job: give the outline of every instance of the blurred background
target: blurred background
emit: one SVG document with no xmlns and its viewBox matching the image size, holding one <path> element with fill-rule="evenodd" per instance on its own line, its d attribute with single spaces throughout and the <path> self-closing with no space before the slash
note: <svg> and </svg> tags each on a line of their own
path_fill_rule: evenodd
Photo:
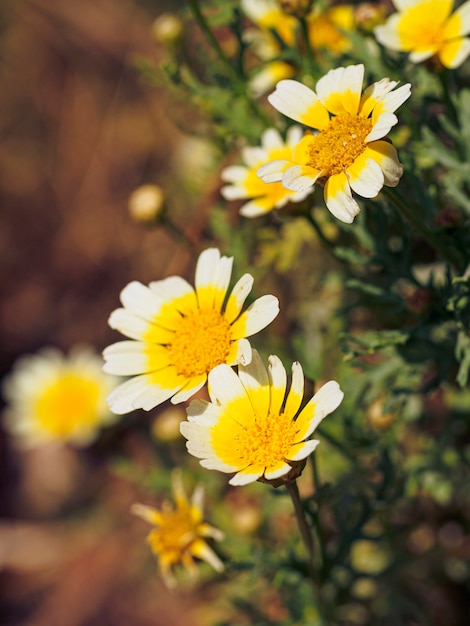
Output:
<svg viewBox="0 0 470 626">
<path fill-rule="evenodd" d="M 75 343 L 91 345 L 98 351 L 117 337 L 107 326 L 108 313 L 118 306 L 118 293 L 129 280 L 138 277 L 141 282 L 186 271 L 190 256 L 161 229 L 147 229 L 131 218 L 128 209 L 128 196 L 139 184 L 164 182 L 179 147 L 180 135 L 169 119 L 161 92 L 144 83 L 134 66 L 139 57 L 158 62 L 151 26 L 158 14 L 176 6 L 171 2 L 140 3 L 123 0 L 70 0 L 64 3 L 51 3 L 47 0 L 4 0 L 0 5 L 0 195 L 0 264 L 2 269 L 0 315 L 2 353 L 0 367 L 3 378 L 17 357 L 51 344 L 66 351 Z M 191 622 L 184 599 L 174 600 L 149 569 L 155 567 L 144 540 L 148 528 L 128 512 L 137 495 L 129 483 L 106 469 L 107 452 L 111 446 L 145 467 L 145 441 L 130 435 L 125 424 L 113 434 L 113 441 L 103 440 L 80 454 L 70 447 L 45 447 L 19 452 L 4 431 L 0 432 L 0 622 L 4 625 L 29 624 L 38 626 L 179 624 L 183 614 Z M 195 238 L 204 224 L 186 223 Z"/>
</svg>

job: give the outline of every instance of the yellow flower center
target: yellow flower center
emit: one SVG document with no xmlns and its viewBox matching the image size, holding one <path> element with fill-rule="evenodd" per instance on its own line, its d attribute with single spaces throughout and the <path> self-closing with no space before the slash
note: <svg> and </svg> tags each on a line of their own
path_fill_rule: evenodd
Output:
<svg viewBox="0 0 470 626">
<path fill-rule="evenodd" d="M 443 43 L 443 31 L 444 23 L 448 16 L 448 11 L 451 7 L 451 2 L 449 7 L 439 3 L 436 8 L 436 3 L 432 0 L 425 2 L 420 2 L 418 6 L 412 7 L 403 12 L 402 17 L 398 25 L 398 33 L 402 46 L 405 51 L 413 49 L 419 51 L 423 51 L 433 49 L 437 50 L 441 48 Z"/>
<path fill-rule="evenodd" d="M 96 424 L 99 418 L 98 406 L 100 397 L 100 388 L 96 381 L 82 377 L 73 373 L 66 373 L 46 389 L 37 399 L 35 405 L 35 410 L 37 421 L 44 430 L 58 437 L 66 437 L 74 432 L 79 425 L 90 426 Z"/>
<path fill-rule="evenodd" d="M 229 354 L 231 337 L 230 324 L 219 311 L 213 310 L 198 310 L 183 317 L 179 327 L 176 331 L 174 340 L 168 347 L 174 364 L 178 374 L 188 377 L 198 376 L 208 372 L 216 366 L 225 362 Z"/>
<path fill-rule="evenodd" d="M 354 163 L 355 159 L 364 152 L 366 145 L 365 141 L 372 128 L 372 119 L 345 113 L 333 118 L 327 127 L 318 134 L 313 136 L 309 135 L 305 148 L 306 152 L 305 157 L 306 164 L 323 172 L 323 176 L 328 177 L 341 173 Z"/>
<path fill-rule="evenodd" d="M 158 523 L 158 528 L 154 529 L 149 536 L 149 542 L 155 554 L 174 562 L 181 560 L 183 552 L 188 549 L 198 536 L 198 525 L 192 516 L 190 507 L 184 507 L 177 510 L 170 510 L 162 511 L 161 518 Z"/>
<path fill-rule="evenodd" d="M 290 415 L 282 413 L 277 415 L 256 416 L 256 420 L 244 428 L 241 435 L 235 435 L 234 445 L 240 458 L 249 465 L 262 465 L 268 468 L 273 467 L 284 460 L 292 444 L 296 431 L 295 423 Z"/>
</svg>

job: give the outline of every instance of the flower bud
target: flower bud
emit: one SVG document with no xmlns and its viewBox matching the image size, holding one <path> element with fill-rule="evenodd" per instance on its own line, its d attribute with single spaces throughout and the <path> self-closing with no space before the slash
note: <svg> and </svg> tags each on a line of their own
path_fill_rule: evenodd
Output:
<svg viewBox="0 0 470 626">
<path fill-rule="evenodd" d="M 171 45 L 177 42 L 181 37 L 183 30 L 183 25 L 178 16 L 172 13 L 163 13 L 153 23 L 151 30 L 155 42 L 165 45 Z"/>
<path fill-rule="evenodd" d="M 147 224 L 156 222 L 162 217 L 164 210 L 164 192 L 159 186 L 151 184 L 147 184 L 139 187 L 132 192 L 129 198 L 129 212 L 132 218 L 138 222 Z"/>
</svg>

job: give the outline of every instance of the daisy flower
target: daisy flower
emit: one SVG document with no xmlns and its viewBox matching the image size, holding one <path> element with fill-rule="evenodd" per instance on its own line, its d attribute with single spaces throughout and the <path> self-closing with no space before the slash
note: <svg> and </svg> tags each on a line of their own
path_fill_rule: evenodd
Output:
<svg viewBox="0 0 470 626">
<path fill-rule="evenodd" d="M 67 356 L 53 348 L 44 348 L 40 353 L 21 357 L 15 364 L 12 371 L 4 380 L 2 385 L 4 397 L 8 405 L 4 415 L 5 426 L 17 439 L 19 445 L 30 446 L 51 442 L 71 443 L 77 445 L 85 445 L 90 443 L 97 437 L 100 427 L 107 425 L 116 419 L 109 410 L 105 400 L 116 384 L 116 379 L 103 373 L 101 358 L 90 349 L 83 347 L 75 347 Z"/>
<path fill-rule="evenodd" d="M 293 158 L 294 147 L 298 144 L 302 136 L 302 129 L 298 126 L 294 126 L 288 129 L 286 143 L 275 128 L 268 129 L 263 133 L 260 147 L 245 147 L 242 151 L 242 159 L 246 165 L 230 166 L 224 169 L 221 174 L 222 180 L 232 184 L 222 187 L 221 193 L 225 199 L 230 200 L 247 198 L 251 200 L 241 207 L 240 214 L 249 217 L 254 217 L 282 207 L 290 201 L 298 202 L 304 199 L 308 194 L 309 190 L 299 193 L 285 188 L 281 182 L 265 183 L 258 177 L 257 172 L 260 166 L 267 162 L 277 159 L 289 160 Z"/>
<path fill-rule="evenodd" d="M 150 283 L 148 287 L 136 281 L 130 283 L 122 290 L 120 297 L 123 307 L 113 311 L 109 319 L 109 325 L 132 339 L 113 344 L 104 350 L 105 371 L 113 374 L 135 376 L 116 388 L 107 399 L 112 412 L 123 414 L 139 408 L 149 410 L 169 399 L 175 404 L 185 401 L 203 386 L 211 369 L 222 363 L 233 365 L 251 360 L 251 346 L 246 338 L 266 327 L 279 313 L 278 299 L 271 295 L 261 296 L 243 311 L 243 305 L 252 288 L 254 278 L 249 274 L 242 275 L 227 297 L 228 286 L 231 278 L 233 258 L 221 256 L 218 249 L 211 248 L 202 252 L 197 262 L 194 288 L 183 278 L 176 276 Z"/>
<path fill-rule="evenodd" d="M 194 558 L 204 560 L 220 573 L 224 568 L 223 563 L 204 539 L 210 538 L 220 541 L 225 537 L 221 531 L 203 521 L 203 506 L 204 492 L 201 484 L 196 487 L 189 501 L 184 488 L 180 471 L 173 471 L 172 476 L 172 481 L 174 504 L 170 502 L 164 502 L 160 510 L 141 504 L 133 504 L 131 511 L 155 527 L 150 532 L 147 539 L 153 553 L 157 559 L 161 575 L 168 587 L 175 587 L 176 581 L 174 574 L 177 567 L 181 566 L 185 568 L 192 579 L 197 578 L 198 573 Z"/>
<path fill-rule="evenodd" d="M 384 185 L 396 187 L 403 172 L 396 150 L 385 137 L 397 120 L 394 112 L 410 95 L 410 85 L 406 84 L 395 90 L 398 83 L 385 78 L 373 84 L 362 93 L 364 66 L 360 64 L 331 70 L 317 82 L 316 93 L 302 83 L 291 80 L 281 81 L 268 99 L 275 108 L 286 116 L 314 129 L 316 133 L 306 133 L 294 149 L 294 158 L 290 160 L 276 160 L 262 166 L 257 173 L 266 182 L 281 182 L 285 187 L 294 191 L 303 192 L 311 188 L 316 181 L 324 185 L 324 196 L 327 207 L 334 216 L 346 223 L 351 223 L 360 209 L 352 195 L 353 191 L 366 198 L 375 197 Z"/>
<path fill-rule="evenodd" d="M 292 365 L 292 381 L 290 389 L 286 395 L 287 377 L 285 369 L 278 357 L 270 355 L 268 370 L 254 349 L 251 364 L 238 366 L 238 376 L 233 369 L 223 364 L 214 369 L 209 375 L 209 392 L 211 401 L 195 400 L 191 402 L 187 411 L 188 420 L 180 424 L 180 431 L 187 440 L 187 449 L 193 455 L 201 459 L 200 464 L 206 468 L 235 474 L 228 482 L 233 485 L 243 485 L 257 480 L 286 482 L 299 474 L 305 462 L 306 457 L 314 451 L 320 441 L 309 438 L 324 417 L 336 409 L 344 396 L 337 382 L 329 380 L 300 411 L 304 390 L 304 378 L 301 366 L 297 361 Z"/>
<path fill-rule="evenodd" d="M 409 52 L 411 61 L 416 64 L 436 55 L 444 67 L 453 69 L 461 65 L 470 53 L 470 40 L 467 36 L 470 32 L 470 2 L 465 2 L 452 14 L 453 0 L 392 0 L 398 11 L 391 15 L 383 25 L 377 26 L 374 30 L 377 40 L 383 45 L 391 50 Z"/>
</svg>

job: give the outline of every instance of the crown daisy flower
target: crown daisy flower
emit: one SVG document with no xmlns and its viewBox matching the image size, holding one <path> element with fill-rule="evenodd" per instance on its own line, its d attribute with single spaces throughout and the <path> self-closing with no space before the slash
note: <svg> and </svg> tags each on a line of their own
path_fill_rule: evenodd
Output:
<svg viewBox="0 0 470 626">
<path fill-rule="evenodd" d="M 309 189 L 317 182 L 324 185 L 324 196 L 327 207 L 334 216 L 346 223 L 351 223 L 360 209 L 352 195 L 353 191 L 366 198 L 374 198 L 384 186 L 397 186 L 403 171 L 396 150 L 386 138 L 387 133 L 398 121 L 394 112 L 410 95 L 410 83 L 395 89 L 398 83 L 385 78 L 373 84 L 361 93 L 365 67 L 361 64 L 331 70 L 317 82 L 316 93 L 302 83 L 291 80 L 281 81 L 268 99 L 275 108 L 285 115 L 317 131 L 313 133 L 306 133 L 294 149 L 294 158 L 290 160 L 275 160 L 260 167 L 257 174 L 266 182 L 281 182 L 285 187 L 294 191 L 303 192 Z"/>
<path fill-rule="evenodd" d="M 15 436 L 18 443 L 26 447 L 52 442 L 70 443 L 81 446 L 89 444 L 97 437 L 100 427 L 112 423 L 116 418 L 109 410 L 105 400 L 116 384 L 116 379 L 102 372 L 102 359 L 90 349 L 83 347 L 74 347 L 67 356 L 53 348 L 46 348 L 34 355 L 23 356 L 15 364 L 11 373 L 3 380 L 2 387 L 4 397 L 8 405 L 4 413 L 4 422 L 9 431 Z"/>
<path fill-rule="evenodd" d="M 103 351 L 105 361 L 104 370 L 109 373 L 134 377 L 118 386 L 109 396 L 108 402 L 113 413 L 122 414 L 139 408 L 150 410 L 169 399 L 175 404 L 185 401 L 205 384 L 209 372 L 219 364 L 233 365 L 251 360 L 251 346 L 246 338 L 266 327 L 279 313 L 279 303 L 274 295 L 261 296 L 243 311 L 243 305 L 252 288 L 254 278 L 249 274 L 242 275 L 227 297 L 227 293 L 232 271 L 233 258 L 221 256 L 218 249 L 211 248 L 202 252 L 197 262 L 194 288 L 183 278 L 174 276 L 151 283 L 148 287 L 136 281 L 130 283 L 122 290 L 120 297 L 123 307 L 113 311 L 109 319 L 109 325 L 133 340 L 114 343 Z"/>
<path fill-rule="evenodd" d="M 153 553 L 157 559 L 162 578 L 168 587 L 176 586 L 175 570 L 180 566 L 184 567 L 192 580 L 196 579 L 198 575 L 195 559 L 203 560 L 213 567 L 217 572 L 223 571 L 224 566 L 222 562 L 204 539 L 211 538 L 220 542 L 224 537 L 223 532 L 203 521 L 203 507 L 204 493 L 202 485 L 197 485 L 190 500 L 189 500 L 184 489 L 181 474 L 177 469 L 172 474 L 172 487 L 174 504 L 168 501 L 164 502 L 160 510 L 141 504 L 133 504 L 131 511 L 155 527 L 150 532 L 147 539 Z"/>
<path fill-rule="evenodd" d="M 230 200 L 247 198 L 251 200 L 240 207 L 240 214 L 249 217 L 254 217 L 282 207 L 289 202 L 299 202 L 307 196 L 310 190 L 301 193 L 292 191 L 284 187 L 281 182 L 267 184 L 258 177 L 257 171 L 262 164 L 277 159 L 289 160 L 293 158 L 293 150 L 302 137 L 302 129 L 298 126 L 294 126 L 288 129 L 286 143 L 275 128 L 268 129 L 263 133 L 260 147 L 245 147 L 242 152 L 242 159 L 246 165 L 230 166 L 224 169 L 221 174 L 222 180 L 232 183 L 221 188 L 221 193 L 225 199 Z"/>
<path fill-rule="evenodd" d="M 452 9 L 455 3 L 451 0 L 392 0 L 398 11 L 390 16 L 383 25 L 378 26 L 373 30 L 379 43 L 392 50 L 410 53 L 410 62 L 418 63 L 436 55 L 444 67 L 452 69 L 460 66 L 470 53 L 470 40 L 467 36 L 470 32 L 470 2 L 465 2 L 452 14 Z"/>
<path fill-rule="evenodd" d="M 211 401 L 195 400 L 191 402 L 187 411 L 188 420 L 180 424 L 180 431 L 187 440 L 187 449 L 194 456 L 201 459 L 200 464 L 206 468 L 235 474 L 228 482 L 233 485 L 242 485 L 258 480 L 271 481 L 276 485 L 288 482 L 299 475 L 304 466 L 306 457 L 314 451 L 320 441 L 309 438 L 323 418 L 338 407 L 344 395 L 336 381 L 328 381 L 300 411 L 304 390 L 304 378 L 301 366 L 297 361 L 292 365 L 292 381 L 290 389 L 286 395 L 287 377 L 285 369 L 278 357 L 270 355 L 268 370 L 254 349 L 251 364 L 238 366 L 238 375 L 226 365 L 220 365 L 209 374 L 209 392 Z"/>
</svg>

